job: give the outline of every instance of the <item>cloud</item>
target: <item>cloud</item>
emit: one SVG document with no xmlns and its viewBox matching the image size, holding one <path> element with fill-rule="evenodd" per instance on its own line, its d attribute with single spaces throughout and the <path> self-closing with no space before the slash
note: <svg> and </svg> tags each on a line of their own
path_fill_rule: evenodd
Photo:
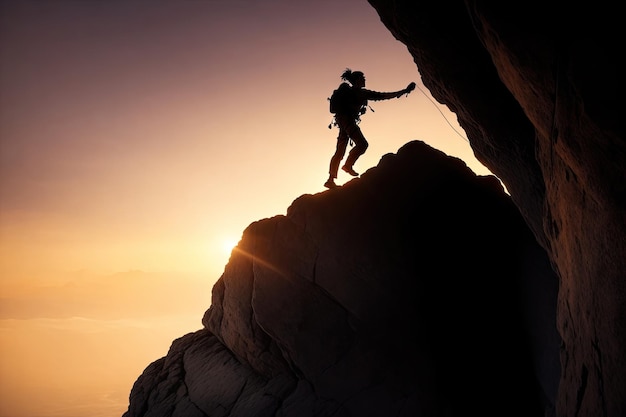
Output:
<svg viewBox="0 0 626 417">
<path fill-rule="evenodd" d="M 72 417 L 121 415 L 128 407 L 128 396 L 133 383 L 147 365 L 166 354 L 172 341 L 184 334 L 201 328 L 201 318 L 197 314 L 153 317 L 143 319 L 116 319 L 108 320 L 80 317 L 0 320 L 0 382 L 0 416 L 25 417 Z M 33 401 L 33 392 L 37 397 L 37 401 Z"/>
<path fill-rule="evenodd" d="M 210 304 L 211 284 L 208 280 L 204 280 L 180 274 L 150 273 L 134 270 L 106 275 L 101 275 L 84 271 L 72 274 L 64 284 L 51 286 L 42 285 L 33 287 L 27 292 L 4 295 L 0 300 L 0 319 L 66 318 L 79 317 L 86 319 L 112 320 L 194 314 L 201 316 Z"/>
</svg>

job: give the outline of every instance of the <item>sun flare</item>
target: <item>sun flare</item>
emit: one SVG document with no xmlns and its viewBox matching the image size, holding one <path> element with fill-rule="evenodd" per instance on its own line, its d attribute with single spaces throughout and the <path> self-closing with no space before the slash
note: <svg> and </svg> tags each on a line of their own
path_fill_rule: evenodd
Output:
<svg viewBox="0 0 626 417">
<path fill-rule="evenodd" d="M 238 239 L 230 237 L 223 239 L 221 245 L 222 250 L 224 254 L 229 255 L 231 254 L 232 250 L 236 247 L 238 243 Z"/>
</svg>

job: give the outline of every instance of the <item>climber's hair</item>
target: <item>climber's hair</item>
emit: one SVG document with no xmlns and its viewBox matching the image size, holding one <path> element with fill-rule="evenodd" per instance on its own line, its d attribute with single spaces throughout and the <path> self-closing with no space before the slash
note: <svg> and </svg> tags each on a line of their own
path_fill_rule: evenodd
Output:
<svg viewBox="0 0 626 417">
<path fill-rule="evenodd" d="M 341 73 L 341 78 L 345 81 L 349 81 L 352 85 L 356 79 L 364 79 L 364 73 L 360 71 L 353 71 L 349 68 L 346 68 L 342 74 Z"/>
</svg>

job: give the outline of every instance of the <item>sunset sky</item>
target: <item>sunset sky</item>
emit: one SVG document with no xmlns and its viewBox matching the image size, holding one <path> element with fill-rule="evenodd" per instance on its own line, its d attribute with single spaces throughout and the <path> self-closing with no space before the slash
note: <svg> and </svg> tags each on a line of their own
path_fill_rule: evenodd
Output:
<svg viewBox="0 0 626 417">
<path fill-rule="evenodd" d="M 420 81 L 419 72 L 405 46 L 393 38 L 366 0 L 174 0 L 168 1 L 110 0 L 0 0 L 0 417 L 119 417 L 126 409 L 131 385 L 149 363 L 165 355 L 173 339 L 200 328 L 202 315 L 209 306 L 211 288 L 222 272 L 232 248 L 250 222 L 284 213 L 299 195 L 323 192 L 338 129 L 329 127 L 328 98 L 346 67 L 365 72 L 369 89 L 395 92 L 414 80 L 419 87 L 408 97 L 373 103 L 360 124 L 371 146 L 354 167 L 360 173 L 377 164 L 381 157 L 415 138 L 462 160 L 480 176 L 489 173 L 474 157 L 454 114 L 435 102 Z M 339 185 L 352 179 L 340 170 Z"/>
</svg>

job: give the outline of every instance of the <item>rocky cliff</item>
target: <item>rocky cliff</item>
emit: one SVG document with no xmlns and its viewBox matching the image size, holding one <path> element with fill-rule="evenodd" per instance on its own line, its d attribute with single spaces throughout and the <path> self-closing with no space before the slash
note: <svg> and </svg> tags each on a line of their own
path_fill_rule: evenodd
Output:
<svg viewBox="0 0 626 417">
<path fill-rule="evenodd" d="M 213 291 L 212 303 L 203 319 L 204 329 L 175 340 L 167 356 L 150 364 L 134 385 L 126 417 L 283 416 L 287 417 L 410 416 L 542 416 L 553 413 L 559 374 L 559 342 L 555 319 L 557 279 L 545 253 L 495 176 L 477 177 L 463 162 L 414 140 L 395 153 L 384 156 L 378 165 L 338 189 L 300 197 L 290 205 L 286 215 L 261 220 L 248 226 Z"/>
<path fill-rule="evenodd" d="M 624 48 L 623 12 L 619 3 L 571 3 L 529 1 L 521 2 L 369 0 L 393 35 L 407 46 L 426 85 L 436 99 L 456 113 L 459 123 L 465 130 L 478 159 L 503 181 L 524 218 L 546 250 L 559 276 L 558 328 L 563 340 L 561 359 L 563 366 L 558 393 L 557 414 L 569 417 L 624 417 L 626 413 L 626 153 L 624 105 L 624 77 L 621 52 Z"/>
<path fill-rule="evenodd" d="M 460 164 L 416 142 L 382 160 L 377 168 L 342 188 L 295 200 L 287 215 L 251 224 L 214 291 L 214 300 L 204 320 L 206 329 L 176 340 L 169 355 L 149 366 L 133 388 L 128 416 L 364 416 L 555 415 L 561 417 L 624 417 L 626 413 L 626 156 L 621 55 L 624 28 L 620 3 L 594 3 L 518 2 L 369 0 L 386 26 L 414 58 L 416 69 L 434 97 L 455 112 L 477 156 L 508 188 L 510 200 L 491 178 L 476 178 Z M 538 249 L 528 230 L 545 251 Z"/>
</svg>

